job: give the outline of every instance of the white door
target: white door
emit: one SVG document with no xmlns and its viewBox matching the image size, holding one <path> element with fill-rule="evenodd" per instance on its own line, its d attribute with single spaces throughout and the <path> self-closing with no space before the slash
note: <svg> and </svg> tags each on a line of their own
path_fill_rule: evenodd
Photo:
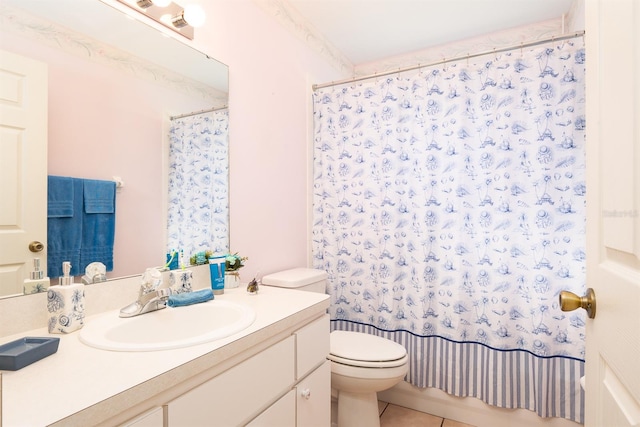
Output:
<svg viewBox="0 0 640 427">
<path fill-rule="evenodd" d="M 43 63 L 5 51 L 0 51 L 0 268 L 0 296 L 19 294 L 23 292 L 22 285 L 32 268 L 32 258 L 37 257 L 41 258 L 41 266 L 46 273 L 46 248 L 47 230 L 46 216 L 47 202 L 46 198 L 47 184 L 47 65 Z M 38 242 L 43 246 L 40 252 L 34 252 L 28 248 L 32 242 Z M 32 249 L 37 250 L 37 243 L 33 243 Z"/>
<path fill-rule="evenodd" d="M 587 128 L 587 286 L 594 289 L 596 298 L 596 318 L 587 320 L 586 387 L 586 426 L 640 426 L 640 3 L 636 0 L 586 0 Z"/>
</svg>

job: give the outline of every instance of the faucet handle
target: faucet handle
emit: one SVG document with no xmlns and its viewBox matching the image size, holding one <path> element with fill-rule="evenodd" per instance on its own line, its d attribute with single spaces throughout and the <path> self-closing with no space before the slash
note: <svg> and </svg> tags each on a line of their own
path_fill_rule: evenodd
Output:
<svg viewBox="0 0 640 427">
<path fill-rule="evenodd" d="M 148 294 L 156 290 L 162 283 L 162 276 L 160 272 L 157 268 L 147 268 L 142 276 L 141 281 L 140 295 Z"/>
<path fill-rule="evenodd" d="M 173 293 L 171 288 L 163 288 L 157 290 L 157 295 L 161 300 L 166 301 L 172 293 Z"/>
</svg>

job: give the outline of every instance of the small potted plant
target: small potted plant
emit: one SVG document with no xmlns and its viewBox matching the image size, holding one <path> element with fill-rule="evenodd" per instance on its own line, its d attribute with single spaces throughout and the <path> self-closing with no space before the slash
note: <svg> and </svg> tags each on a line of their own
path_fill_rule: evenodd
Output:
<svg viewBox="0 0 640 427">
<path fill-rule="evenodd" d="M 237 253 L 227 255 L 225 263 L 225 288 L 235 288 L 239 286 L 240 282 L 239 270 L 244 267 L 244 263 L 249 257 L 242 257 Z"/>
</svg>

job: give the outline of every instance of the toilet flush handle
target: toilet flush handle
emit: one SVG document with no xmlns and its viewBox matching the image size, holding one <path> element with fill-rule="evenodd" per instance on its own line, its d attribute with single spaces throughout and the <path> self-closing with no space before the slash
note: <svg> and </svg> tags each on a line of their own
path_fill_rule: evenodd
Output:
<svg viewBox="0 0 640 427">
<path fill-rule="evenodd" d="M 592 288 L 588 288 L 585 296 L 581 297 L 569 291 L 561 291 L 559 297 L 560 306 L 562 311 L 572 311 L 578 308 L 586 309 L 588 317 L 592 319 L 595 318 L 596 312 L 596 302 L 595 293 Z"/>
<path fill-rule="evenodd" d="M 308 389 L 303 389 L 300 394 L 301 394 L 302 397 L 308 400 L 311 396 L 311 392 L 310 389 L 306 388 Z"/>
</svg>

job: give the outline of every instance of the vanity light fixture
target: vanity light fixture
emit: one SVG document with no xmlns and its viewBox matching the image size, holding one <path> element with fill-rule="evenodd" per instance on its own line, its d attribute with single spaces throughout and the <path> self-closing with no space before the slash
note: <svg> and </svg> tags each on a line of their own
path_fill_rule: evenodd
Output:
<svg viewBox="0 0 640 427">
<path fill-rule="evenodd" d="M 204 12 L 200 6 L 196 4 L 191 4 L 184 7 L 169 0 L 118 0 L 119 2 L 140 13 L 169 29 L 191 40 L 194 38 L 194 28 L 202 25 L 205 20 L 205 16 Z"/>
<path fill-rule="evenodd" d="M 137 6 L 143 9 L 147 9 L 149 7 L 154 6 L 163 7 L 167 7 L 171 2 L 171 0 L 137 0 L 136 2 Z"/>
<path fill-rule="evenodd" d="M 185 26 L 190 25 L 197 28 L 203 24 L 205 19 L 205 15 L 204 12 L 200 6 L 193 4 L 185 7 L 183 11 L 179 14 L 171 18 L 171 24 L 178 28 L 182 28 Z"/>
</svg>

